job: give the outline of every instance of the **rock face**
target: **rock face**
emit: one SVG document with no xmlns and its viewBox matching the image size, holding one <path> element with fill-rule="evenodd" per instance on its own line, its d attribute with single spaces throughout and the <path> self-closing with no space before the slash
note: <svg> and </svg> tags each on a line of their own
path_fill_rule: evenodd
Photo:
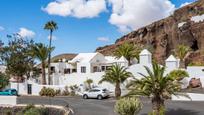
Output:
<svg viewBox="0 0 204 115">
<path fill-rule="evenodd" d="M 199 79 L 193 78 L 192 78 L 189 83 L 188 89 L 189 88 L 202 88 L 202 83 L 201 82 L 199 77 Z"/>
<path fill-rule="evenodd" d="M 152 24 L 145 27 L 139 29 L 128 34 L 117 40 L 116 40 L 115 44 L 109 45 L 102 47 L 97 48 L 96 51 L 101 53 L 105 55 L 112 55 L 116 47 L 117 47 L 125 42 L 129 42 L 138 45 L 138 44 L 152 49 L 153 56 L 158 62 L 163 63 L 164 63 L 164 61 L 167 57 L 168 56 L 173 53 L 174 49 L 180 44 L 186 45 L 192 48 L 194 50 L 186 57 L 189 63 L 194 60 L 194 58 L 200 59 L 202 53 L 199 53 L 199 51 L 204 50 L 204 0 L 200 0 L 198 1 L 193 3 L 182 8 L 178 9 L 170 16 L 166 18 L 156 22 L 152 23 Z M 196 55 L 195 57 L 192 55 Z"/>
</svg>

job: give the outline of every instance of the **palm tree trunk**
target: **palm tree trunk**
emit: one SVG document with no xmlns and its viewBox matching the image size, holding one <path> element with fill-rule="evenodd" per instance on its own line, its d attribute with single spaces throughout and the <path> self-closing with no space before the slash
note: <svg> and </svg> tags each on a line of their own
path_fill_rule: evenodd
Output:
<svg viewBox="0 0 204 115">
<path fill-rule="evenodd" d="M 51 77 L 50 79 L 51 70 L 50 66 L 51 56 L 51 52 L 50 50 L 48 57 L 48 84 L 50 85 L 51 84 L 50 81 Z M 49 45 L 49 49 L 51 49 L 52 41 L 52 32 L 54 31 L 50 30 L 50 36 Z"/>
<path fill-rule="evenodd" d="M 181 59 L 180 62 L 180 68 L 185 68 L 185 60 Z"/>
<path fill-rule="evenodd" d="M 154 97 L 152 99 L 152 107 L 154 115 L 163 115 L 161 112 L 161 110 L 164 106 L 164 100 L 163 100 L 158 96 Z"/>
<path fill-rule="evenodd" d="M 120 84 L 121 83 L 117 82 L 115 88 L 115 97 L 118 98 L 121 96 L 121 91 Z"/>
<path fill-rule="evenodd" d="M 46 85 L 46 79 L 45 66 L 45 62 L 42 62 L 42 71 L 41 69 L 42 73 L 42 85 Z"/>
</svg>

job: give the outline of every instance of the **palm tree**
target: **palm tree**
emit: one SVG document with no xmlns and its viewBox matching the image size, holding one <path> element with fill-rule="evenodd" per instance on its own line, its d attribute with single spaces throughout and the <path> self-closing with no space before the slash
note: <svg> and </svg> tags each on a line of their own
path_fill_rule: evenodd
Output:
<svg viewBox="0 0 204 115">
<path fill-rule="evenodd" d="M 136 58 L 138 59 L 140 51 L 141 51 L 141 48 L 137 47 L 132 44 L 128 43 L 125 43 L 123 44 L 116 49 L 114 53 L 114 55 L 118 58 L 122 57 L 123 55 L 128 61 L 128 65 L 131 65 L 131 59 Z"/>
<path fill-rule="evenodd" d="M 120 64 L 116 64 L 114 65 L 105 72 L 105 75 L 103 75 L 102 79 L 98 82 L 101 83 L 105 81 L 110 83 L 115 84 L 115 94 L 116 98 L 120 97 L 121 95 L 121 91 L 120 84 L 124 82 L 127 78 L 131 77 L 132 75 L 131 73 L 126 71 L 127 68 L 123 68 L 125 67 L 118 65 Z"/>
<path fill-rule="evenodd" d="M 57 23 L 53 21 L 50 21 L 46 23 L 44 27 L 45 30 L 49 30 L 50 31 L 49 40 L 49 48 L 53 47 L 52 46 L 52 35 L 54 30 L 58 29 Z M 48 83 L 50 86 L 50 70 L 51 72 L 50 68 L 51 54 L 51 52 L 49 52 L 48 59 Z"/>
<path fill-rule="evenodd" d="M 165 75 L 164 76 L 165 68 L 166 67 L 161 67 L 159 64 L 155 63 L 153 63 L 153 69 L 151 72 L 150 68 L 149 68 L 145 66 L 146 72 L 147 70 L 148 75 L 145 75 L 141 73 L 139 74 L 143 76 L 143 78 L 139 80 L 139 79 L 134 78 L 127 86 L 130 90 L 130 91 L 127 95 L 127 96 L 138 95 L 144 96 L 151 97 L 153 113 L 156 115 L 159 115 L 160 109 L 161 111 L 164 107 L 164 101 L 168 99 L 171 99 L 171 95 L 181 95 L 186 96 L 185 94 L 179 93 L 178 92 L 180 91 L 181 87 L 181 83 L 178 81 L 174 79 L 174 77 L 169 74 Z M 182 75 L 184 75 L 185 74 L 183 74 L 180 76 L 177 77 L 187 77 Z M 188 75 L 186 72 L 185 75 Z M 180 69 L 179 71 L 181 71 Z"/>
<path fill-rule="evenodd" d="M 190 47 L 184 45 L 181 45 L 177 46 L 177 47 L 175 51 L 176 56 L 180 59 L 180 67 L 185 68 L 185 57 L 190 50 Z"/>
<path fill-rule="evenodd" d="M 52 48 L 48 48 L 50 47 L 43 45 L 45 44 L 40 43 L 38 44 L 33 45 L 33 46 L 30 52 L 30 55 L 35 58 L 41 61 L 42 79 L 42 84 L 45 85 L 46 85 L 46 75 L 45 71 L 46 65 L 46 61 L 49 55 L 49 53 L 53 51 L 54 50 L 53 46 Z"/>
</svg>

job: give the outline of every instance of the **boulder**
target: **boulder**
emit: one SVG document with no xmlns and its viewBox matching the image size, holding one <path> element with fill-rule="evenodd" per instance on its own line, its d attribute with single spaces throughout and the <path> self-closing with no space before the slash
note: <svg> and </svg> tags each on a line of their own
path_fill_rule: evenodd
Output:
<svg viewBox="0 0 204 115">
<path fill-rule="evenodd" d="M 199 77 L 197 80 L 196 78 L 192 78 L 189 83 L 188 89 L 189 88 L 202 88 L 202 84 Z"/>
</svg>

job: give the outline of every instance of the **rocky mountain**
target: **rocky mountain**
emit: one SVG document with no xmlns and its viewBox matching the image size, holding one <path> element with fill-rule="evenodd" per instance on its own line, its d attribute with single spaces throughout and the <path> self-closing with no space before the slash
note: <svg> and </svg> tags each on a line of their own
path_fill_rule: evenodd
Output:
<svg viewBox="0 0 204 115">
<path fill-rule="evenodd" d="M 164 61 L 173 51 L 177 46 L 178 45 L 182 44 L 187 45 L 192 48 L 193 52 L 189 53 L 186 59 L 188 64 L 189 63 L 195 61 L 199 61 L 204 62 L 204 59 L 202 55 L 201 50 L 204 50 L 204 0 L 199 0 L 189 5 L 188 5 L 176 10 L 175 11 L 172 15 L 166 18 L 153 23 L 145 27 L 143 27 L 128 34 L 124 36 L 117 40 L 116 40 L 115 44 L 109 45 L 102 47 L 97 48 L 96 51 L 100 52 L 105 55 L 112 55 L 112 54 L 116 47 L 117 47 L 125 42 L 129 42 L 138 45 L 147 46 L 152 48 L 153 55 L 155 59 L 161 63 L 164 63 Z"/>
</svg>

